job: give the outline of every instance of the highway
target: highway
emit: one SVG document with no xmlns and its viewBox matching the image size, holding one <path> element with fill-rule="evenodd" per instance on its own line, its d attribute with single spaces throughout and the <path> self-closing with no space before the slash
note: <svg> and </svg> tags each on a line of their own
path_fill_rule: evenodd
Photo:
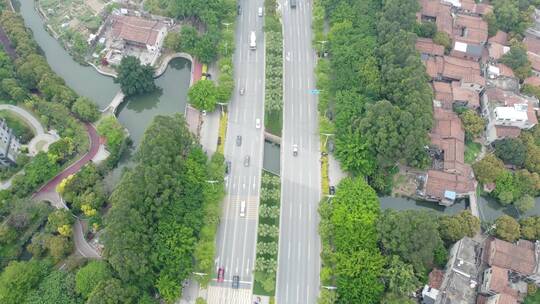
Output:
<svg viewBox="0 0 540 304">
<path fill-rule="evenodd" d="M 317 98 L 309 90 L 315 89 L 314 68 L 316 61 L 315 53 L 312 48 L 311 17 L 312 3 L 308 0 L 297 0 L 297 8 L 291 8 L 287 0 L 281 0 L 284 35 L 284 105 L 281 176 L 282 188 L 279 247 L 276 299 L 277 304 L 302 303 L 310 304 L 316 303 L 319 292 L 320 250 L 320 241 L 318 233 L 318 204 L 320 200 L 320 154 L 318 130 Z M 293 156 L 293 145 L 298 145 L 298 156 Z"/>
<path fill-rule="evenodd" d="M 231 171 L 228 175 L 226 184 L 227 194 L 222 205 L 222 215 L 218 231 L 215 266 L 217 271 L 220 266 L 225 268 L 224 282 L 213 281 L 208 291 L 208 303 L 251 303 L 251 293 L 254 271 L 256 250 L 259 196 L 261 172 L 262 168 L 264 135 L 264 91 L 265 57 L 263 33 L 262 29 L 264 18 L 258 16 L 258 8 L 263 6 L 263 0 L 250 1 L 246 0 L 239 0 L 242 11 L 237 20 L 235 37 L 236 45 L 234 60 L 236 89 L 228 107 L 229 117 L 225 148 L 225 157 L 227 161 L 231 161 Z M 257 45 L 256 50 L 250 50 L 249 45 L 251 31 L 256 31 Z M 232 280 L 235 275 L 240 276 L 240 289 L 232 289 Z M 241 201 L 246 201 L 246 209 L 244 218 L 240 216 L 240 207 Z M 256 118 L 261 119 L 261 128 L 256 128 Z M 241 146 L 237 146 L 237 139 L 238 135 L 242 136 Z M 245 156 L 249 156 L 249 166 L 245 166 Z M 240 95 L 239 88 L 245 88 L 245 93 Z"/>
</svg>

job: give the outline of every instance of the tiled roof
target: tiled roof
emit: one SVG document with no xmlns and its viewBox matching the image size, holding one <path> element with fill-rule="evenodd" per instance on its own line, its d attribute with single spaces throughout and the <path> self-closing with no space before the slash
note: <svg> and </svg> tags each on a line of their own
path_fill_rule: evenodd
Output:
<svg viewBox="0 0 540 304">
<path fill-rule="evenodd" d="M 451 84 L 446 82 L 433 81 L 432 85 L 433 87 L 434 95 L 434 99 L 441 102 L 445 104 L 445 108 L 450 109 L 452 108 L 452 104 L 454 99 L 453 97 Z"/>
<path fill-rule="evenodd" d="M 536 262 L 533 244 L 531 248 L 530 242 L 522 240 L 519 241 L 517 245 L 498 239 L 491 239 L 486 242 L 484 253 L 484 260 L 491 266 L 497 266 L 503 268 L 509 269 L 524 275 L 528 275 L 533 274 L 536 266 Z"/>
<path fill-rule="evenodd" d="M 113 16 L 112 23 L 113 36 L 117 39 L 122 39 L 138 43 L 149 45 L 155 45 L 158 35 L 158 33 L 165 25 L 160 22 L 132 16 Z"/>
<path fill-rule="evenodd" d="M 480 106 L 479 97 L 479 93 L 473 90 L 462 88 L 460 82 L 458 81 L 454 81 L 453 83 L 452 81 L 452 86 L 453 100 L 456 101 L 466 101 L 468 102 L 467 106 L 473 108 L 477 108 Z"/>
<path fill-rule="evenodd" d="M 521 133 L 521 129 L 517 127 L 496 125 L 495 127 L 496 131 L 497 138 L 518 138 Z"/>
<path fill-rule="evenodd" d="M 531 52 L 527 52 L 527 54 L 528 58 L 531 63 L 531 66 L 533 70 L 540 71 L 540 55 Z"/>
<path fill-rule="evenodd" d="M 469 178 L 465 176 L 454 174 L 436 170 L 428 170 L 428 176 L 426 186 L 426 195 L 432 198 L 436 198 L 440 199 L 444 198 L 444 191 L 453 191 L 457 193 L 466 193 L 474 190 L 474 182 Z"/>
<path fill-rule="evenodd" d="M 450 35 L 452 35 L 453 18 L 451 12 L 451 8 L 450 6 L 441 4 L 439 7 L 438 12 L 436 17 L 436 21 L 437 29 L 440 31 L 445 32 Z"/>
<path fill-rule="evenodd" d="M 499 60 L 504 54 L 510 50 L 511 49 L 507 46 L 505 46 L 496 42 L 490 42 L 488 49 L 489 51 L 489 56 L 494 59 L 497 60 Z"/>
<path fill-rule="evenodd" d="M 434 43 L 432 39 L 426 38 L 418 38 L 416 42 L 416 49 L 421 53 L 437 56 L 443 56 L 444 54 L 444 46 L 440 45 Z"/>
<path fill-rule="evenodd" d="M 532 76 L 530 77 L 529 77 L 524 80 L 524 84 L 527 84 L 535 86 L 540 86 L 540 77 L 536 76 Z"/>
<path fill-rule="evenodd" d="M 496 35 L 488 39 L 488 42 L 491 43 L 497 43 L 503 45 L 508 45 L 508 34 L 505 32 L 498 30 L 500 31 L 497 31 Z"/>
<path fill-rule="evenodd" d="M 454 18 L 454 34 L 456 39 L 458 38 L 467 42 L 479 44 L 487 42 L 488 38 L 488 30 L 487 23 L 480 17 L 471 16 L 459 14 Z"/>
<path fill-rule="evenodd" d="M 508 269 L 503 268 L 495 266 L 491 266 L 491 276 L 489 289 L 497 293 L 506 294 L 514 298 L 518 296 L 518 292 L 509 286 L 508 273 Z"/>
<path fill-rule="evenodd" d="M 527 35 L 523 40 L 523 44 L 524 44 L 527 50 L 527 51 L 540 55 L 540 39 L 536 38 L 535 36 Z"/>
<path fill-rule="evenodd" d="M 440 0 L 420 0 L 421 10 L 421 14 L 428 17 L 435 18 L 437 17 L 438 12 L 441 5 Z"/>
<path fill-rule="evenodd" d="M 484 15 L 488 13 L 493 11 L 493 7 L 490 5 L 483 3 L 477 3 L 473 0 L 461 0 L 461 9 L 468 12 L 480 15 Z"/>
<path fill-rule="evenodd" d="M 441 269 L 434 268 L 429 274 L 428 284 L 430 288 L 440 289 L 444 278 L 444 271 L 440 270 Z"/>
<path fill-rule="evenodd" d="M 500 74 L 501 76 L 510 77 L 515 77 L 515 75 L 512 69 L 506 65 L 501 63 L 497 64 L 497 66 L 499 68 Z"/>
</svg>

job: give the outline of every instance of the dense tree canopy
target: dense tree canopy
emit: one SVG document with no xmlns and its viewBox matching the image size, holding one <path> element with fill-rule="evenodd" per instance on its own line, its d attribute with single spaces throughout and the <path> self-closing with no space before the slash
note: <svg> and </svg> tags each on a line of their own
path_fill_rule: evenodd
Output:
<svg viewBox="0 0 540 304">
<path fill-rule="evenodd" d="M 321 215 L 321 222 L 320 231 L 323 242 L 327 242 L 323 247 L 323 264 L 327 267 L 333 267 L 337 289 L 337 303 L 378 303 L 385 287 L 380 283 L 382 271 L 385 263 L 384 259 L 379 252 L 377 245 L 377 234 L 375 226 L 379 213 L 379 202 L 374 190 L 370 188 L 362 178 L 352 179 L 348 178 L 341 181 L 338 186 L 335 198 L 330 202 L 321 203 L 320 211 Z M 334 246 L 332 252 L 328 247 L 331 241 Z"/>
<path fill-rule="evenodd" d="M 527 150 L 521 139 L 517 138 L 503 138 L 505 139 L 496 140 L 493 144 L 495 151 L 495 155 L 499 158 L 505 163 L 521 167 L 523 166 L 525 161 Z"/>
<path fill-rule="evenodd" d="M 440 234 L 442 239 L 448 243 L 453 243 L 457 241 L 466 236 L 470 237 L 474 237 L 480 230 L 480 220 L 476 217 L 472 215 L 470 211 L 466 210 L 459 213 L 455 215 L 449 216 L 444 216 L 439 219 L 439 228 Z"/>
<path fill-rule="evenodd" d="M 77 296 L 74 289 L 75 283 L 74 274 L 63 271 L 55 270 L 46 276 L 36 289 L 33 290 L 26 298 L 25 304 L 60 304 L 58 303 L 67 304 L 81 304 L 83 303 L 82 299 Z"/>
<path fill-rule="evenodd" d="M 495 235 L 499 238 L 506 241 L 510 242 L 514 242 L 519 238 L 520 234 L 520 227 L 518 222 L 513 218 L 507 215 L 501 215 L 495 222 Z"/>
<path fill-rule="evenodd" d="M 85 298 L 88 298 L 89 296 L 99 283 L 107 280 L 112 278 L 112 274 L 107 263 L 102 261 L 91 261 L 77 272 L 76 277 L 75 286 L 74 290 Z"/>
<path fill-rule="evenodd" d="M 118 74 L 114 81 L 119 83 L 123 92 L 127 96 L 131 96 L 155 91 L 157 88 L 154 81 L 154 69 L 148 65 L 142 65 L 139 59 L 133 56 L 123 57 L 117 70 Z"/>
<path fill-rule="evenodd" d="M 39 284 L 48 271 L 49 265 L 40 261 L 33 260 L 28 262 L 20 262 L 14 261 L 9 264 L 0 275 L 0 303 L 23 303 L 29 292 Z"/>
<path fill-rule="evenodd" d="M 531 73 L 531 64 L 527 56 L 527 51 L 524 46 L 519 45 L 517 46 L 512 46 L 509 52 L 506 53 L 499 61 L 504 64 L 508 65 L 514 71 L 515 75 L 522 79 L 527 78 Z"/>
<path fill-rule="evenodd" d="M 199 80 L 189 89 L 188 96 L 190 103 L 197 109 L 206 111 L 211 112 L 215 109 L 217 101 L 217 88 L 212 80 Z"/>
<path fill-rule="evenodd" d="M 435 257 L 435 252 L 441 248 L 443 244 L 438 230 L 439 226 L 436 215 L 431 212 L 421 211 L 398 211 L 386 209 L 382 214 L 377 225 L 381 244 L 385 252 L 398 255 L 406 262 L 411 263 L 417 271 L 421 272 L 433 265 Z"/>
<path fill-rule="evenodd" d="M 195 142 L 182 117 L 178 115 L 173 117 L 157 116 L 147 130 L 135 156 L 137 164 L 133 170 L 125 173 L 111 197 L 112 207 L 105 221 L 108 228 L 103 238 L 105 245 L 105 256 L 122 281 L 141 288 L 156 288 L 167 302 L 171 302 L 180 296 L 180 285 L 193 269 L 193 254 L 203 221 L 203 207 L 206 190 L 210 186 L 207 182 L 206 155 Z"/>
</svg>

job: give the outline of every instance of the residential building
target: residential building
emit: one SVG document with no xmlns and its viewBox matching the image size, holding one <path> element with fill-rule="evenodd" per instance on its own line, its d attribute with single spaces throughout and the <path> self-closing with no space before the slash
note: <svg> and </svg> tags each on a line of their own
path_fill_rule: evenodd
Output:
<svg viewBox="0 0 540 304">
<path fill-rule="evenodd" d="M 114 39 L 124 41 L 125 43 L 136 47 L 145 48 L 150 52 L 156 52 L 160 50 L 164 39 L 167 33 L 167 25 L 159 21 L 146 19 L 141 17 L 121 15 L 112 15 L 111 23 L 113 36 Z"/>
<path fill-rule="evenodd" d="M 479 283 L 481 275 L 481 262 L 482 244 L 470 238 L 465 237 L 454 244 L 449 253 L 449 260 L 447 264 L 444 277 L 439 289 L 426 285 L 423 290 L 423 303 L 430 304 L 430 303 L 439 304 L 476 304 L 477 298 L 477 287 Z"/>
<path fill-rule="evenodd" d="M 432 39 L 426 38 L 418 38 L 416 42 L 416 50 L 421 54 L 422 58 L 427 59 L 428 56 L 444 56 L 444 46 L 437 44 L 434 43 Z"/>
<path fill-rule="evenodd" d="M 494 238 L 481 239 L 465 237 L 454 244 L 449 253 L 449 260 L 443 275 L 438 269 L 430 273 L 428 284 L 422 289 L 422 303 L 427 304 L 515 304 L 522 302 L 527 293 L 527 283 L 540 284 L 539 277 L 539 242 L 534 243 L 527 241 L 521 240 L 514 244 Z"/>
<path fill-rule="evenodd" d="M 9 127 L 4 119 L 0 119 L 0 166 L 9 166 L 15 164 L 17 158 L 20 153 L 21 145 L 20 143 Z"/>
<path fill-rule="evenodd" d="M 454 39 L 458 39 L 463 42 L 479 45 L 483 45 L 487 42 L 488 38 L 488 27 L 487 22 L 480 17 L 461 14 L 457 14 L 454 18 L 453 31 L 453 35 Z"/>
<path fill-rule="evenodd" d="M 427 74 L 432 77 L 433 80 L 450 82 L 459 80 L 461 87 L 471 89 L 476 91 L 479 93 L 484 89 L 486 82 L 485 80 L 481 75 L 480 63 L 474 61 L 448 56 L 442 57 L 431 57 L 424 61 Z"/>
<path fill-rule="evenodd" d="M 482 97 L 482 115 L 487 120 L 486 135 L 487 142 L 490 143 L 499 138 L 519 136 L 521 129 L 529 129 L 538 123 L 536 112 L 538 107 L 538 100 L 535 98 L 496 88 L 487 88 Z"/>
<path fill-rule="evenodd" d="M 484 50 L 483 45 L 464 42 L 455 39 L 450 55 L 455 57 L 477 61 L 479 61 L 482 56 Z"/>
</svg>

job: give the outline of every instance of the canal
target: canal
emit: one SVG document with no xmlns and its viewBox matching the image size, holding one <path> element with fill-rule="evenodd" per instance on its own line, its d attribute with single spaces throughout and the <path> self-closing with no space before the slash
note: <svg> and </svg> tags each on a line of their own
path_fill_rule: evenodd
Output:
<svg viewBox="0 0 540 304">
<path fill-rule="evenodd" d="M 117 110 L 117 117 L 121 124 L 126 127 L 134 144 L 133 149 L 125 153 L 122 157 L 118 167 L 110 175 L 106 180 L 110 187 L 114 186 L 124 168 L 130 165 L 133 152 L 142 138 L 144 131 L 156 115 L 169 115 L 175 113 L 184 114 L 191 74 L 191 62 L 185 59 L 179 58 L 170 61 L 166 71 L 155 81 L 160 90 L 153 93 L 139 96 L 124 101 Z M 68 52 L 45 30 L 43 20 L 34 6 L 34 1 L 29 0 L 15 3 L 28 26 L 33 32 L 34 38 L 42 50 L 51 68 L 66 81 L 66 84 L 76 91 L 79 95 L 86 96 L 98 104 L 101 109 L 105 108 L 120 89 L 119 85 L 113 82 L 113 78 L 99 74 L 93 67 L 81 65 L 72 59 Z"/>
</svg>

